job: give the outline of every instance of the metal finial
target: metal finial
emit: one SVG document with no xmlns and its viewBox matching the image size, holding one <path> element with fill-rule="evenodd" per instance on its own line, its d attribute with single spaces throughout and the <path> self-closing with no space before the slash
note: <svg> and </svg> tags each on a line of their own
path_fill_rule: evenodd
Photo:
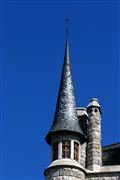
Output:
<svg viewBox="0 0 120 180">
<path fill-rule="evenodd" d="M 65 19 L 66 27 L 66 34 L 68 37 L 68 26 L 70 19 L 68 18 Z"/>
</svg>

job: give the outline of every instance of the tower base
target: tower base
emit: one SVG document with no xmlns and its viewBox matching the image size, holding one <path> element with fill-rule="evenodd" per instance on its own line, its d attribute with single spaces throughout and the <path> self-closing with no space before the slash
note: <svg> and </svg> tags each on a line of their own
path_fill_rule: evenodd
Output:
<svg viewBox="0 0 120 180">
<path fill-rule="evenodd" d="M 80 179 L 84 180 L 85 178 L 85 174 L 84 170 L 80 165 L 79 163 L 73 160 L 69 159 L 60 159 L 62 160 L 57 160 L 51 163 L 45 171 L 44 174 L 46 178 L 46 180 L 80 180 Z"/>
</svg>

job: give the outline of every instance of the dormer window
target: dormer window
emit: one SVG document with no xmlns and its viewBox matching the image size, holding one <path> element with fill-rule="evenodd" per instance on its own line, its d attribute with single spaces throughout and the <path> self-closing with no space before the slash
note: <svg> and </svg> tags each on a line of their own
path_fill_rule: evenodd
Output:
<svg viewBox="0 0 120 180">
<path fill-rule="evenodd" d="M 79 144 L 76 142 L 74 142 L 74 160 L 78 161 L 79 149 Z"/>
<path fill-rule="evenodd" d="M 70 141 L 69 140 L 65 141 L 67 140 L 63 141 L 62 142 L 62 158 L 70 158 Z"/>
<path fill-rule="evenodd" d="M 58 143 L 57 142 L 53 144 L 53 160 L 59 159 L 58 158 Z"/>
</svg>

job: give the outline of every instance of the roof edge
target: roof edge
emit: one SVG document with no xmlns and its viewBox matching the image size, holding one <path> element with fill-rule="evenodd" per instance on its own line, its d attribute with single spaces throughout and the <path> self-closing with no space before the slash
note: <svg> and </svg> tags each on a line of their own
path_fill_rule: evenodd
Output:
<svg viewBox="0 0 120 180">
<path fill-rule="evenodd" d="M 112 149 L 120 148 L 120 142 L 115 143 L 111 144 L 110 144 L 102 147 L 103 150 L 107 150 Z"/>
<path fill-rule="evenodd" d="M 76 134 L 78 134 L 82 139 L 84 142 L 87 138 L 86 135 L 81 133 L 82 132 L 78 132 L 70 130 L 58 130 L 56 131 L 50 132 L 52 131 L 48 132 L 48 133 L 45 138 L 46 142 L 50 145 L 51 145 L 51 135 L 53 135 L 57 133 L 66 132 L 70 133 L 69 132 Z"/>
</svg>

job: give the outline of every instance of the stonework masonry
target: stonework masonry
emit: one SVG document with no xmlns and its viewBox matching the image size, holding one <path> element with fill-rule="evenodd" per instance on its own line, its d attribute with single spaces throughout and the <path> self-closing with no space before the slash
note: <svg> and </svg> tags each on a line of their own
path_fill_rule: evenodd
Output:
<svg viewBox="0 0 120 180">
<path fill-rule="evenodd" d="M 48 171 L 48 176 L 46 173 L 47 179 L 48 180 L 80 180 L 85 179 L 85 174 L 81 171 L 78 169 L 68 167 L 70 168 L 65 168 L 67 167 L 58 168 L 57 167 L 52 170 Z"/>
<path fill-rule="evenodd" d="M 80 162 L 79 162 L 82 166 L 83 167 L 85 168 L 86 166 L 86 149 L 87 143 L 86 142 L 81 145 L 80 154 Z"/>
<path fill-rule="evenodd" d="M 92 106 L 88 108 L 88 114 L 89 118 L 88 125 L 88 136 L 87 153 L 87 168 L 94 171 L 94 170 L 99 169 L 102 164 L 102 156 L 101 152 L 102 154 L 101 147 L 101 116 L 100 111 L 98 107 L 97 107 Z"/>
<path fill-rule="evenodd" d="M 49 167 L 45 174 L 47 180 L 120 180 L 120 167 L 118 166 L 114 167 L 116 166 L 103 167 L 99 170 L 101 171 L 95 171 L 97 172 L 90 171 L 79 166 L 77 167 L 74 163 L 74 166 L 71 162 L 71 166 L 69 165 L 68 165 L 63 162 L 64 163 L 56 167 L 57 163 L 55 166 L 51 167 Z M 73 165 L 73 167 L 71 167 L 72 165 Z M 69 162 L 67 163 L 69 164 Z"/>
<path fill-rule="evenodd" d="M 100 173 L 94 174 L 96 173 L 92 174 L 87 174 L 86 179 L 87 180 L 120 180 L 120 172 L 108 172 L 110 173 L 107 172 L 105 173 Z"/>
</svg>

